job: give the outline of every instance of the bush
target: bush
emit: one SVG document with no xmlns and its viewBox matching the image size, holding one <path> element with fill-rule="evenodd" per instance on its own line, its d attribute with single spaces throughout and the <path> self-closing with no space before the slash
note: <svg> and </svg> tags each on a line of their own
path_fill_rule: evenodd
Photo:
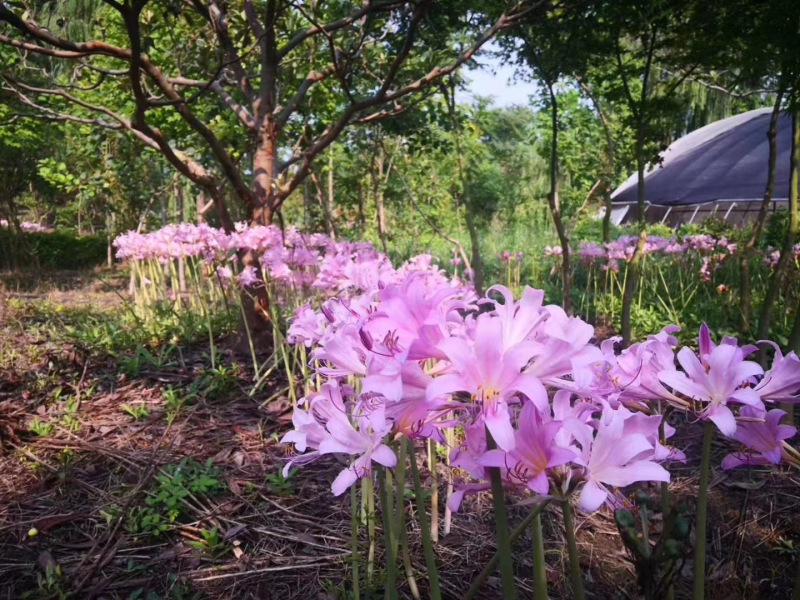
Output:
<svg viewBox="0 0 800 600">
<path fill-rule="evenodd" d="M 76 270 L 94 267 L 103 264 L 107 259 L 107 237 L 103 235 L 89 235 L 79 236 L 71 232 L 59 231 L 46 233 L 23 232 L 17 239 L 14 233 L 5 228 L 0 228 L 0 248 L 5 249 L 0 255 L 0 268 L 13 268 L 15 265 L 22 268 L 39 268 L 61 270 Z M 17 260 L 13 261 L 12 248 L 17 250 Z"/>
</svg>

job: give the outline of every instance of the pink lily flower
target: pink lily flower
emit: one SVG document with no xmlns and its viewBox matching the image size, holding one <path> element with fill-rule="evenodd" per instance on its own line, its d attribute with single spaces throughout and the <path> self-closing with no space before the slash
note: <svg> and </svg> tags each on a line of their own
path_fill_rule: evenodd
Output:
<svg viewBox="0 0 800 600">
<path fill-rule="evenodd" d="M 666 470 L 651 459 L 642 457 L 652 456 L 653 446 L 642 433 L 625 433 L 625 413 L 607 409 L 599 424 L 593 441 L 584 451 L 582 458 L 585 463 L 585 483 L 579 498 L 579 507 L 586 512 L 592 512 L 598 509 L 607 499 L 609 491 L 605 486 L 624 487 L 640 481 L 656 481 L 669 482 L 670 476 Z"/>
<path fill-rule="evenodd" d="M 480 416 L 500 449 L 508 451 L 513 450 L 515 441 L 508 404 L 516 394 L 523 394 L 542 410 L 546 410 L 548 405 L 546 390 L 538 378 L 521 372 L 531 357 L 531 345 L 527 342 L 520 343 L 506 350 L 503 349 L 502 322 L 487 313 L 476 318 L 474 342 L 456 337 L 445 339 L 439 345 L 439 349 L 447 356 L 453 372 L 435 378 L 427 389 L 426 396 L 430 401 L 443 395 L 466 391 L 475 403 L 480 404 Z"/>
<path fill-rule="evenodd" d="M 554 441 L 562 426 L 560 421 L 543 422 L 542 417 L 532 402 L 526 402 L 519 416 L 519 429 L 515 435 L 515 448 L 509 452 L 498 450 L 489 450 L 477 459 L 478 464 L 489 467 L 506 467 L 510 481 L 524 484 L 532 491 L 542 494 L 548 494 L 549 488 L 548 469 L 568 463 L 577 457 L 576 453 L 568 449 L 559 447 Z"/>
<path fill-rule="evenodd" d="M 740 420 L 733 438 L 740 442 L 745 448 L 726 456 L 722 462 L 723 469 L 728 470 L 744 465 L 760 465 L 779 464 L 783 455 L 782 441 L 794 437 L 798 430 L 792 426 L 780 424 L 781 419 L 787 414 L 778 408 L 765 412 L 745 405 L 740 412 L 740 416 L 749 420 Z"/>
<path fill-rule="evenodd" d="M 391 449 L 383 441 L 392 429 L 392 422 L 386 419 L 384 400 L 379 397 L 368 398 L 363 395 L 361 400 L 354 405 L 352 418 L 343 412 L 330 417 L 325 424 L 328 435 L 319 443 L 319 455 L 340 453 L 358 456 L 350 466 L 340 472 L 332 484 L 332 493 L 336 496 L 340 495 L 359 479 L 370 476 L 372 461 L 390 468 L 396 467 L 397 458 Z"/>
<path fill-rule="evenodd" d="M 800 359 L 793 351 L 784 356 L 776 344 L 769 342 L 775 349 L 775 354 L 771 368 L 765 373 L 763 379 L 754 387 L 762 400 L 770 402 L 800 402 Z"/>
<path fill-rule="evenodd" d="M 685 371 L 669 370 L 661 371 L 658 376 L 661 381 L 692 400 L 706 405 L 699 413 L 700 418 L 712 420 L 724 435 L 732 437 L 736 430 L 736 420 L 728 404 L 735 403 L 748 405 L 763 409 L 763 405 L 758 393 L 751 387 L 741 387 L 754 382 L 753 378 L 764 373 L 762 368 L 756 362 L 744 360 L 746 349 L 727 343 L 722 343 L 699 357 L 688 347 L 681 348 L 676 358 Z M 701 329 L 701 350 L 710 346 L 704 342 Z"/>
</svg>

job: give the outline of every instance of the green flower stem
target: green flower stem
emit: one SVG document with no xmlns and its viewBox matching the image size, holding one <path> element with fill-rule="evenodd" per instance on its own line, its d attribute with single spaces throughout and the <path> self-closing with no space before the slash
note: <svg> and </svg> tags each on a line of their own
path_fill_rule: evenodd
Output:
<svg viewBox="0 0 800 600">
<path fill-rule="evenodd" d="M 469 590 L 461 600 L 473 600 L 483 585 L 496 568 L 499 562 L 499 552 L 497 552 L 473 581 Z M 551 501 L 548 499 L 537 505 L 531 512 L 510 535 L 510 542 L 513 544 L 525 531 L 544 510 Z"/>
<path fill-rule="evenodd" d="M 426 511 L 425 500 L 413 445 L 411 444 L 409 453 L 420 529 L 428 574 L 430 590 L 429 591 L 429 596 L 431 600 L 441 600 L 441 593 L 437 568 L 427 513 Z"/>
<path fill-rule="evenodd" d="M 504 600 L 515 600 L 518 596 L 514 578 L 513 563 L 505 500 L 500 469 L 496 467 L 489 468 L 496 529 L 496 541 L 498 549 L 500 571 Z M 486 431 L 487 449 L 492 450 L 497 447 L 488 429 Z"/>
<path fill-rule="evenodd" d="M 366 498 L 366 509 L 365 513 L 368 533 L 369 547 L 367 561 L 367 581 L 372 582 L 374 571 L 376 545 L 375 542 L 375 513 L 374 490 L 373 482 L 371 478 L 364 478 L 362 481 L 362 493 Z"/>
<path fill-rule="evenodd" d="M 409 586 L 412 597 L 416 600 L 420 599 L 419 591 L 414 573 L 409 551 L 408 538 L 405 517 L 405 504 L 404 500 L 406 483 L 406 472 L 407 446 L 408 442 L 405 437 L 402 437 L 399 444 L 398 461 L 395 471 L 395 477 L 397 488 L 395 500 L 395 528 L 398 534 L 405 573 Z"/>
<path fill-rule="evenodd" d="M 573 509 L 568 498 L 563 504 L 563 514 L 570 566 L 570 575 L 574 600 L 585 600 L 585 595 L 579 554 L 575 535 L 576 533 L 575 529 Z"/>
<path fill-rule="evenodd" d="M 427 441 L 428 465 L 432 480 L 431 487 L 431 536 L 433 543 L 438 543 L 439 512 L 439 500 L 438 477 L 436 454 L 436 445 L 430 438 Z"/>
<path fill-rule="evenodd" d="M 706 551 L 708 492 L 710 469 L 711 448 L 714 435 L 714 424 L 710 421 L 706 421 L 704 427 L 700 480 L 697 505 L 696 538 L 696 543 L 694 563 L 694 577 L 693 600 L 704 600 L 705 594 L 705 573 Z"/>
<path fill-rule="evenodd" d="M 359 561 L 359 538 L 358 534 L 359 518 L 359 504 L 357 494 L 356 486 L 351 486 L 350 490 L 351 510 L 351 542 L 352 564 L 352 586 L 353 600 L 360 600 L 360 580 L 358 563 Z"/>
<path fill-rule="evenodd" d="M 537 512 L 532 524 L 533 556 L 533 596 L 534 600 L 548 600 L 548 590 L 546 568 L 544 545 L 544 538 L 542 528 L 541 515 L 541 511 Z"/>
<path fill-rule="evenodd" d="M 668 482 L 661 482 L 661 501 L 662 523 L 666 523 L 671 511 L 671 497 Z M 662 443 L 666 443 L 666 439 L 664 435 L 666 416 L 662 414 L 662 420 L 659 427 L 659 435 Z M 672 582 L 670 582 L 665 593 L 665 600 L 674 600 L 674 586 Z"/>
<path fill-rule="evenodd" d="M 381 509 L 385 547 L 386 551 L 386 575 L 385 598 L 388 600 L 397 600 L 396 569 L 396 548 L 394 530 L 394 525 L 392 517 L 393 507 L 391 501 L 389 479 L 390 475 L 389 471 L 379 467 L 376 472 L 380 497 Z"/>
</svg>

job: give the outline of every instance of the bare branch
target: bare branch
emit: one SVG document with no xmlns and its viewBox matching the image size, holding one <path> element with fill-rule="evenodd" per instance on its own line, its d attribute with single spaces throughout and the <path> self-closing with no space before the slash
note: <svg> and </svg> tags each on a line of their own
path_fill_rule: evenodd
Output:
<svg viewBox="0 0 800 600">
<path fill-rule="evenodd" d="M 387 11 L 405 4 L 403 1 L 392 0 L 384 2 L 367 2 L 362 9 L 340 20 L 324 25 L 315 25 L 294 35 L 279 51 L 280 60 L 284 58 L 294 49 L 308 39 L 316 35 L 323 33 L 330 33 L 346 27 L 354 23 L 368 14 L 380 11 Z"/>
<path fill-rule="evenodd" d="M 420 78 L 392 92 L 384 92 L 380 90 L 370 97 L 351 105 L 344 110 L 338 121 L 330 124 L 310 147 L 300 154 L 295 154 L 281 165 L 280 171 L 285 172 L 294 164 L 301 163 L 291 179 L 277 191 L 283 200 L 290 195 L 308 174 L 313 159 L 333 142 L 340 133 L 355 117 L 360 112 L 382 103 L 394 101 L 424 89 L 441 78 L 450 74 L 473 57 L 478 50 L 499 32 L 515 24 L 520 17 L 535 7 L 530 7 L 517 13 L 505 13 L 468 48 L 446 67 L 436 67 Z"/>
<path fill-rule="evenodd" d="M 334 71 L 334 66 L 322 72 L 311 71 L 306 77 L 291 100 L 287 104 L 277 115 L 275 121 L 281 129 L 287 122 L 290 117 L 296 110 L 299 104 L 307 94 L 313 85 L 324 80 L 332 75 Z"/>
<path fill-rule="evenodd" d="M 83 57 L 90 54 L 87 52 L 65 51 L 55 50 L 37 45 L 12 39 L 5 35 L 0 34 L 0 43 L 8 45 L 39 54 L 59 58 L 73 59 Z"/>
<path fill-rule="evenodd" d="M 221 10 L 216 1 L 212 0 L 209 4 L 207 15 L 216 34 L 218 40 L 224 51 L 228 56 L 228 61 L 233 70 L 242 92 L 250 99 L 252 99 L 253 91 L 246 73 L 242 65 L 242 61 L 234 45 L 230 36 L 227 24 L 227 14 Z"/>
</svg>

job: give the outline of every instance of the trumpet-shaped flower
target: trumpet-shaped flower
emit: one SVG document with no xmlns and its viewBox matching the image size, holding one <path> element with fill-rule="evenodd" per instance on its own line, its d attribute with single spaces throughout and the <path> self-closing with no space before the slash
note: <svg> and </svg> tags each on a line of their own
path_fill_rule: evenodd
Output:
<svg viewBox="0 0 800 600">
<path fill-rule="evenodd" d="M 729 343 L 722 343 L 699 357 L 691 349 L 684 347 L 678 353 L 677 358 L 684 371 L 664 370 L 659 373 L 659 379 L 671 387 L 673 391 L 682 394 L 695 402 L 705 404 L 703 408 L 698 411 L 700 418 L 712 420 L 724 435 L 732 437 L 736 430 L 736 420 L 728 404 L 733 403 L 743 404 L 763 408 L 759 394 L 750 386 L 763 371 L 757 363 L 744 360 L 746 350 Z M 710 348 L 703 340 L 701 334 L 701 347 Z"/>
<path fill-rule="evenodd" d="M 764 375 L 763 379 L 755 386 L 755 390 L 760 396 L 762 400 L 770 402 L 800 402 L 800 360 L 793 351 L 784 356 L 777 345 L 770 342 L 775 347 L 775 354 L 771 368 Z"/>
<path fill-rule="evenodd" d="M 547 406 L 547 393 L 538 378 L 521 372 L 531 357 L 531 345 L 524 341 L 504 351 L 503 347 L 502 322 L 487 313 L 478 317 L 475 326 L 474 341 L 453 336 L 441 342 L 438 346 L 450 362 L 452 372 L 435 378 L 429 386 L 426 393 L 428 399 L 458 392 L 467 392 L 480 407 L 480 416 L 500 449 L 508 451 L 514 448 L 514 434 L 508 404 L 516 394 L 523 394 L 544 411 Z"/>
<path fill-rule="evenodd" d="M 778 464 L 782 457 L 782 441 L 794 436 L 798 432 L 794 426 L 779 424 L 786 413 L 778 408 L 765 412 L 745 405 L 740 412 L 741 418 L 733 438 L 741 443 L 744 448 L 725 457 L 722 462 L 722 467 L 727 470 L 744 465 L 759 465 Z"/>
<path fill-rule="evenodd" d="M 582 458 L 585 464 L 585 482 L 579 498 L 579 506 L 583 511 L 592 512 L 598 509 L 608 498 L 608 489 L 604 486 L 623 487 L 642 481 L 657 481 L 668 482 L 670 478 L 669 473 L 661 466 L 652 460 L 653 446 L 643 433 L 630 433 L 625 431 L 626 413 L 606 409 L 606 412 L 598 424 L 597 431 L 593 441 L 584 450 Z"/>
<path fill-rule="evenodd" d="M 544 422 L 541 415 L 532 402 L 526 402 L 519 416 L 519 428 L 515 435 L 515 448 L 507 453 L 501 450 L 490 450 L 479 457 L 477 462 L 483 466 L 496 467 L 505 467 L 508 472 L 508 477 L 511 482 L 524 484 L 532 491 L 545 495 L 549 490 L 548 469 L 568 463 L 576 458 L 576 454 L 571 450 L 559 447 L 554 441 L 562 426 L 560 421 L 551 421 Z"/>
</svg>

